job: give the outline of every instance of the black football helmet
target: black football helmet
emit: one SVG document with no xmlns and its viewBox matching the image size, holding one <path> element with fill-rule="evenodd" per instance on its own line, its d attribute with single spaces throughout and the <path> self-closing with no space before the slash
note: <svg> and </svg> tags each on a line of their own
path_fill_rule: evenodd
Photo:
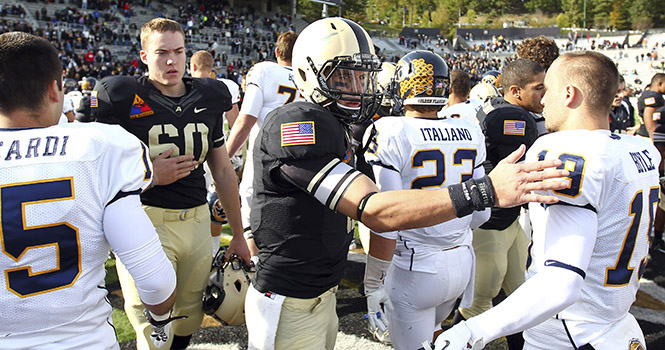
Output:
<svg viewBox="0 0 665 350">
<path fill-rule="evenodd" d="M 403 107 L 407 105 L 446 105 L 448 98 L 448 91 L 450 83 L 449 69 L 442 57 L 428 50 L 417 50 L 409 53 L 399 60 L 396 66 L 395 76 L 392 89 L 393 111 L 394 116 L 403 114 Z"/>
<path fill-rule="evenodd" d="M 76 90 L 78 86 L 76 80 L 69 78 L 65 78 L 63 82 L 64 89 L 64 93 L 66 94 L 68 93 Z"/>
<path fill-rule="evenodd" d="M 207 194 L 207 199 L 208 205 L 210 212 L 210 216 L 211 222 L 221 225 L 228 223 L 228 220 L 221 203 L 219 199 L 218 194 L 214 191 L 209 191 Z"/>
</svg>

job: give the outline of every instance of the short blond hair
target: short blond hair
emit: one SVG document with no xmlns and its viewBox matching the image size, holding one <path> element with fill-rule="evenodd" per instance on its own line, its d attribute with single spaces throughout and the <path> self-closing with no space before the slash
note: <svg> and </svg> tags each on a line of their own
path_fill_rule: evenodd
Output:
<svg viewBox="0 0 665 350">
<path fill-rule="evenodd" d="M 279 59 L 291 62 L 292 56 L 293 47 L 298 36 L 295 32 L 291 31 L 287 31 L 279 35 L 279 36 L 276 42 L 276 47 L 279 52 Z"/>
<path fill-rule="evenodd" d="M 178 32 L 182 34 L 184 40 L 185 34 L 181 25 L 177 22 L 173 20 L 165 18 L 155 18 L 145 23 L 141 28 L 140 39 L 142 48 L 145 49 L 146 45 L 146 41 L 148 36 L 155 32 L 163 33 L 166 32 Z"/>
<path fill-rule="evenodd" d="M 583 94 L 585 102 L 593 109 L 605 111 L 609 111 L 617 91 L 619 83 L 619 73 L 613 61 L 606 56 L 600 53 L 592 51 L 577 51 L 563 54 L 556 61 L 560 68 L 557 77 L 563 86 L 572 82 Z"/>
<path fill-rule="evenodd" d="M 199 50 L 192 55 L 190 62 L 195 65 L 201 70 L 207 72 L 212 70 L 213 64 L 213 56 L 208 51 L 204 50 Z"/>
</svg>

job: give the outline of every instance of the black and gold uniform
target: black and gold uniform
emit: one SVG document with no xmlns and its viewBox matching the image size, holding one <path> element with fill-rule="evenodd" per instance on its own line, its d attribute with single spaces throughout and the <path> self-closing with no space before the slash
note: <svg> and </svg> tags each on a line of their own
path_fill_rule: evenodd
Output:
<svg viewBox="0 0 665 350">
<path fill-rule="evenodd" d="M 353 180 L 362 174 L 343 162 L 351 146 L 349 127 L 321 106 L 306 102 L 295 102 L 279 108 L 270 113 L 257 137 L 255 148 L 254 196 L 251 213 L 251 225 L 255 240 L 260 250 L 258 268 L 253 284 L 260 293 L 273 292 L 295 298 L 315 298 L 341 282 L 350 242 L 353 237 L 353 225 L 351 219 L 335 211 L 339 200 Z"/>
<path fill-rule="evenodd" d="M 224 83 L 208 78 L 202 79 L 183 78 L 187 91 L 185 95 L 177 98 L 167 97 L 154 87 L 147 78 L 143 77 L 113 77 L 101 80 L 93 91 L 91 104 L 94 120 L 110 124 L 118 124 L 135 135 L 149 147 L 151 159 L 170 148 L 176 148 L 173 157 L 192 153 L 199 164 L 204 162 L 210 149 L 224 145 L 222 113 L 231 109 L 231 97 Z M 207 203 L 203 166 L 198 166 L 190 175 L 169 185 L 155 187 L 141 195 L 142 204 L 164 208 L 181 209 L 193 207 Z"/>
<path fill-rule="evenodd" d="M 141 194 L 141 201 L 159 236 L 163 250 L 175 268 L 178 282 L 173 314 L 189 316 L 173 322 L 173 335 L 165 346 L 170 349 L 173 340 L 175 348 L 184 348 L 192 335 L 200 326 L 203 318 L 202 299 L 210 271 L 212 258 L 210 252 L 210 214 L 207 203 L 207 192 L 202 164 L 216 147 L 224 147 L 224 139 L 222 131 L 223 113 L 231 108 L 231 98 L 228 90 L 222 82 L 207 78 L 183 78 L 186 88 L 185 95 L 178 97 L 166 97 L 145 77 L 108 77 L 98 82 L 91 96 L 91 106 L 93 117 L 100 122 L 119 125 L 139 138 L 148 146 L 150 159 L 154 160 L 161 153 L 169 149 L 174 149 L 172 156 L 193 155 L 198 165 L 189 175 L 168 185 L 154 186 Z M 149 336 L 153 328 L 146 322 L 143 312 L 144 307 L 140 300 L 132 278 L 127 273 L 122 263 L 117 261 L 117 270 L 125 301 L 125 310 L 130 321 L 137 334 L 137 348 L 155 348 Z"/>
<path fill-rule="evenodd" d="M 501 97 L 497 97 L 487 101 L 477 113 L 477 117 L 479 121 L 485 137 L 487 153 L 487 158 L 483 165 L 487 174 L 503 159 L 517 149 L 521 144 L 525 144 L 528 148 L 534 143 L 538 136 L 537 122 L 532 114 L 521 106 L 510 104 Z M 492 208 L 491 219 L 479 227 L 486 229 L 502 230 L 512 224 L 519 215 L 520 207 L 513 208 Z"/>
<path fill-rule="evenodd" d="M 474 231 L 473 246 L 476 258 L 474 297 L 471 307 L 458 309 L 461 315 L 465 320 L 481 313 L 492 307 L 492 300 L 503 289 L 508 296 L 523 283 L 529 242 L 529 238 L 522 228 L 518 220 L 521 206 L 510 208 L 492 208 L 490 219 Z M 538 138 L 538 123 L 533 114 L 521 106 L 510 104 L 501 97 L 488 100 L 476 114 L 485 136 L 487 155 L 484 165 L 486 173 L 490 172 L 501 160 L 524 144 L 529 148 Z M 509 342 L 521 343 L 521 334 L 515 339 L 509 339 Z"/>
<path fill-rule="evenodd" d="M 643 119 L 644 117 L 644 112 L 646 107 L 652 107 L 657 109 L 660 107 L 665 106 L 665 100 L 660 92 L 649 90 L 645 90 L 638 98 L 637 103 L 639 116 Z M 659 112 L 654 112 L 652 116 L 653 119 L 656 124 L 656 128 L 654 131 L 654 135 L 653 139 L 655 144 L 658 146 L 665 146 L 665 118 L 661 118 Z M 638 135 L 648 137 L 649 137 L 644 122 L 638 131 Z"/>
</svg>

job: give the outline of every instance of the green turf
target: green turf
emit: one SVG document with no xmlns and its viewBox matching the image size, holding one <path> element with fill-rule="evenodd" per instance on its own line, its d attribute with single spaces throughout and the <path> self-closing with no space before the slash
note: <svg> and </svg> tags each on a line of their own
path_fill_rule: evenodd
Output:
<svg viewBox="0 0 665 350">
<path fill-rule="evenodd" d="M 123 309 L 118 309 L 114 307 L 112 317 L 119 343 L 135 339 L 136 335 Z M 105 278 L 107 286 L 111 289 L 117 288 L 118 282 L 117 272 L 115 266 L 116 264 L 115 259 L 108 259 L 105 265 L 107 273 Z"/>
<path fill-rule="evenodd" d="M 119 309 L 114 308 L 112 317 L 119 343 L 135 339 L 136 335 L 124 311 Z"/>
</svg>

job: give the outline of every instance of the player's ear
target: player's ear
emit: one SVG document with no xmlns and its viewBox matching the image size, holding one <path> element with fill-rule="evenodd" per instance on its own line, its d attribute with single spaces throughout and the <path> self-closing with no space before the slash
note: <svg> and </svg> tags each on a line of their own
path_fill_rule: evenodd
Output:
<svg viewBox="0 0 665 350">
<path fill-rule="evenodd" d="M 565 97 L 564 102 L 565 106 L 572 106 L 575 102 L 576 104 L 576 100 L 583 97 L 580 90 L 576 87 L 572 85 L 567 85 L 565 88 Z M 578 105 L 582 101 L 577 101 Z"/>
<path fill-rule="evenodd" d="M 143 63 L 147 65 L 148 64 L 147 59 L 147 52 L 145 50 L 141 50 L 140 53 L 140 58 Z"/>
<path fill-rule="evenodd" d="M 47 89 L 47 93 L 49 100 L 50 100 L 54 103 L 58 103 L 62 99 L 61 95 L 62 87 L 60 83 L 59 84 L 57 80 L 52 80 Z"/>
<path fill-rule="evenodd" d="M 518 100 L 520 97 L 521 88 L 519 86 L 515 85 L 511 85 L 509 88 L 507 93 L 509 93 Z"/>
</svg>

